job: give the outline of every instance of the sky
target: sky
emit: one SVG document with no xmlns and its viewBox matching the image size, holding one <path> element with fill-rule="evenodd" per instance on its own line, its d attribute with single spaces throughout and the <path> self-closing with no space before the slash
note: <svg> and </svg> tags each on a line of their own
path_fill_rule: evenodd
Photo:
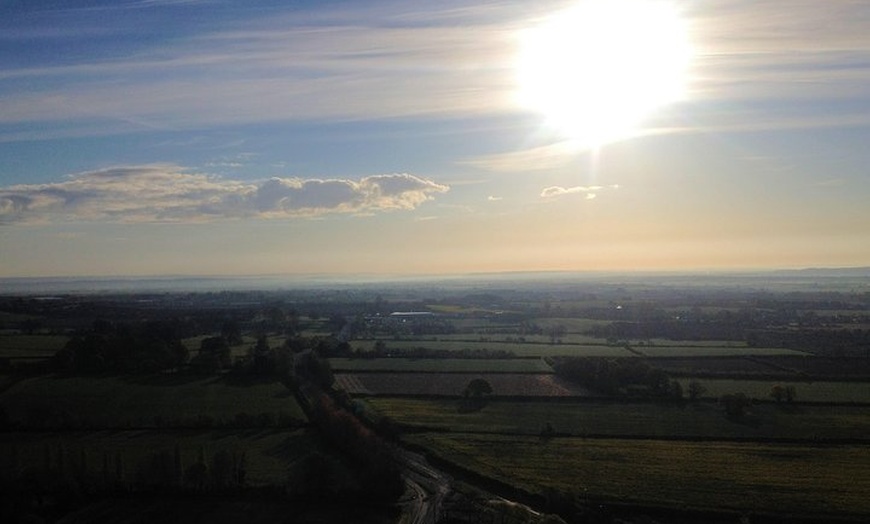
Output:
<svg viewBox="0 0 870 524">
<path fill-rule="evenodd" d="M 619 8 L 602 15 L 593 1 L 460 1 L 0 0 L 0 277 L 172 275 L 435 275 L 512 271 L 664 271 L 870 266 L 870 5 L 860 0 L 612 0 Z M 680 26 L 661 25 L 650 9 L 661 9 Z"/>
</svg>

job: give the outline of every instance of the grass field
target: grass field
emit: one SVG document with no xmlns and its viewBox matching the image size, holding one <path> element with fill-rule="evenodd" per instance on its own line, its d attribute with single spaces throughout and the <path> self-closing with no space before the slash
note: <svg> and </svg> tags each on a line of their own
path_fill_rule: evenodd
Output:
<svg viewBox="0 0 870 524">
<path fill-rule="evenodd" d="M 437 339 L 443 341 L 448 341 L 478 343 L 482 341 L 481 336 L 488 342 L 497 342 L 512 343 L 516 344 L 520 335 L 515 334 L 495 333 L 476 334 L 460 333 L 442 335 L 438 335 Z M 566 344 L 589 345 L 608 345 L 605 339 L 574 333 L 566 333 L 561 339 L 561 343 Z M 525 343 L 532 344 L 550 344 L 551 340 L 549 336 L 544 334 L 536 335 L 529 334 L 521 336 Z"/>
<path fill-rule="evenodd" d="M 234 385 L 215 377 L 204 378 L 169 375 L 154 375 L 142 377 L 72 377 L 44 376 L 21 381 L 0 394 L 0 401 L 11 420 L 39 427 L 41 418 L 62 416 L 74 421 L 99 427 L 150 427 L 158 424 L 158 419 L 167 425 L 209 417 L 216 423 L 226 423 L 240 413 L 251 415 L 269 414 L 277 419 L 290 417 L 303 421 L 305 417 L 290 391 L 279 382 Z"/>
<path fill-rule="evenodd" d="M 13 358 L 32 357 L 51 357 L 67 343 L 69 337 L 60 335 L 28 335 L 17 334 L 13 335 L 4 335 L 0 336 L 0 358 L 5 357 Z"/>
<path fill-rule="evenodd" d="M 506 335 L 488 335 L 482 338 L 466 335 L 446 335 L 448 336 L 410 338 L 399 340 L 384 339 L 387 349 L 408 350 L 419 348 L 448 351 L 479 350 L 506 351 L 518 357 L 553 357 L 557 356 L 618 357 L 635 357 L 638 353 L 651 357 L 716 357 L 739 356 L 805 356 L 803 352 L 781 348 L 758 348 L 737 344 L 719 346 L 692 341 L 667 345 L 632 345 L 630 351 L 621 346 L 609 345 L 595 339 L 581 335 L 565 335 L 560 343 L 552 344 L 547 336 L 526 336 L 524 342 L 506 342 Z M 376 342 L 375 340 L 353 340 L 350 345 L 355 349 L 361 351 L 370 351 Z"/>
<path fill-rule="evenodd" d="M 550 489 L 598 501 L 629 502 L 671 507 L 712 508 L 797 515 L 870 514 L 870 447 L 861 446 L 816 447 L 801 445 L 778 445 L 720 442 L 675 442 L 644 440 L 557 438 L 546 442 L 534 437 L 470 434 L 446 434 L 424 433 L 403 437 L 446 460 L 533 493 L 541 494 Z"/>
<path fill-rule="evenodd" d="M 378 415 L 387 416 L 396 422 L 406 426 L 457 432 L 475 432 L 538 435 L 545 424 L 551 424 L 556 432 L 573 435 L 626 436 L 658 438 L 722 438 L 759 439 L 776 438 L 799 439 L 867 439 L 870 444 L 870 408 L 847 406 L 804 406 L 786 409 L 769 404 L 752 407 L 745 420 L 737 423 L 726 418 L 722 407 L 708 402 L 686 405 L 639 403 L 618 403 L 603 401 L 561 402 L 533 401 L 491 401 L 478 411 L 461 413 L 459 400 L 433 400 L 379 397 L 365 399 L 365 404 Z"/>
<path fill-rule="evenodd" d="M 769 395 L 774 385 L 793 386 L 796 394 L 795 400 L 802 402 L 861 403 L 870 403 L 870 382 L 812 382 L 764 380 L 733 380 L 729 379 L 681 378 L 679 380 L 685 389 L 690 381 L 696 380 L 706 388 L 705 397 L 718 398 L 725 394 L 743 393 L 752 398 L 770 401 L 774 399 Z"/>
<path fill-rule="evenodd" d="M 588 396 L 592 394 L 586 389 L 561 380 L 552 373 L 531 374 L 527 373 L 470 374 L 464 373 L 385 373 L 370 372 L 366 373 L 335 373 L 336 385 L 353 395 L 423 395 L 460 397 L 470 381 L 479 377 L 488 381 L 492 388 L 492 396 L 556 397 Z"/>
<path fill-rule="evenodd" d="M 249 351 L 256 343 L 256 337 L 250 336 L 243 336 L 241 343 L 230 347 L 231 351 L 231 355 L 235 358 L 247 356 Z M 218 336 L 218 334 L 202 335 L 193 337 L 189 337 L 182 340 L 183 345 L 187 348 L 192 356 L 198 355 L 202 340 L 214 336 Z M 268 337 L 267 341 L 270 347 L 274 348 L 283 345 L 287 337 L 274 335 Z"/>
<path fill-rule="evenodd" d="M 27 467 L 44 468 L 46 460 L 56 464 L 61 453 L 66 455 L 63 459 L 69 468 L 73 463 L 78 466 L 84 456 L 87 469 L 93 472 L 100 472 L 106 459 L 110 462 L 110 474 L 115 475 L 117 458 L 121 461 L 120 469 L 126 477 L 134 476 L 136 465 L 142 463 L 150 454 L 164 451 L 172 453 L 178 445 L 183 466 L 193 463 L 203 456 L 207 462 L 220 450 L 245 452 L 246 472 L 246 483 L 251 486 L 282 485 L 287 481 L 287 472 L 292 463 L 320 446 L 316 436 L 305 430 L 288 431 L 270 430 L 244 432 L 220 430 L 192 430 L 178 431 L 156 430 L 142 431 L 119 430 L 115 431 L 97 431 L 57 432 L 0 433 L 0 463 L 22 470 Z"/>
<path fill-rule="evenodd" d="M 643 340 L 644 345 L 653 347 L 657 346 L 674 347 L 684 346 L 699 347 L 747 347 L 747 343 L 743 341 L 713 340 L 675 340 L 654 338 Z"/>
<path fill-rule="evenodd" d="M 542 359 L 422 359 L 400 358 L 355 359 L 343 358 L 330 358 L 329 362 L 333 371 L 340 372 L 366 372 L 370 371 L 391 372 L 441 372 L 464 373 L 551 373 L 554 369 Z"/>
<path fill-rule="evenodd" d="M 649 357 L 714 357 L 737 356 L 798 356 L 807 355 L 807 353 L 783 348 L 763 348 L 743 346 L 686 346 L 680 345 L 660 346 L 632 346 L 633 349 Z"/>
<path fill-rule="evenodd" d="M 551 344 L 547 342 L 535 343 L 504 342 L 492 340 L 488 341 L 454 340 L 432 340 L 432 337 L 422 337 L 418 339 L 385 340 L 387 351 L 393 349 L 412 350 L 418 348 L 424 348 L 430 350 L 457 351 L 472 350 L 508 351 L 517 357 L 525 358 L 553 356 L 624 357 L 631 357 L 637 355 L 621 347 L 603 345 L 557 344 Z M 355 349 L 363 351 L 371 350 L 375 343 L 375 340 L 353 340 L 350 345 Z"/>
<path fill-rule="evenodd" d="M 547 329 L 558 326 L 563 326 L 568 333 L 583 333 L 596 326 L 603 325 L 608 325 L 612 322 L 609 320 L 601 320 L 582 318 L 577 318 L 569 317 L 565 318 L 553 317 L 543 317 L 533 319 L 532 322 L 536 324 L 546 331 Z"/>
</svg>

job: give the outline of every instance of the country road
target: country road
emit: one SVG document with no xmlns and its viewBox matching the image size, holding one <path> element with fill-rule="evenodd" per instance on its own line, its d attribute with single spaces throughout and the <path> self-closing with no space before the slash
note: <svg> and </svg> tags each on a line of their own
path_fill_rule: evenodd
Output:
<svg viewBox="0 0 870 524">
<path fill-rule="evenodd" d="M 421 455 L 403 449 L 400 454 L 403 465 L 403 473 L 407 486 L 416 493 L 413 508 L 409 508 L 409 512 L 412 516 L 410 524 L 437 524 L 441 511 L 444 498 L 450 491 L 450 477 L 432 468 Z"/>
</svg>

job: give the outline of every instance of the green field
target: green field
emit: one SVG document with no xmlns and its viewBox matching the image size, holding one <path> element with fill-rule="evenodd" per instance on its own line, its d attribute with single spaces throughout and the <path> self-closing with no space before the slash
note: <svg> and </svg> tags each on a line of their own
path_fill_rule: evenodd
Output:
<svg viewBox="0 0 870 524">
<path fill-rule="evenodd" d="M 411 350 L 419 348 L 442 351 L 454 351 L 458 352 L 463 350 L 478 351 L 486 350 L 493 351 L 505 351 L 522 358 L 557 356 L 621 357 L 631 357 L 636 355 L 621 347 L 602 345 L 558 344 L 542 343 L 528 343 L 493 341 L 445 340 L 420 337 L 420 339 L 384 340 L 388 352 L 392 349 Z M 355 350 L 368 351 L 372 349 L 376 341 L 372 340 L 355 340 L 350 343 Z"/>
<path fill-rule="evenodd" d="M 807 353 L 783 348 L 763 348 L 743 346 L 687 346 L 681 345 L 659 346 L 648 346 L 632 345 L 633 349 L 649 357 L 713 357 L 736 356 L 798 356 L 807 355 Z"/>
<path fill-rule="evenodd" d="M 113 476 L 116 471 L 116 461 L 120 459 L 120 469 L 127 482 L 135 475 L 137 465 L 146 460 L 150 453 L 173 452 L 178 445 L 183 466 L 196 462 L 202 455 L 208 463 L 216 451 L 244 452 L 247 472 L 246 483 L 251 486 L 282 485 L 286 482 L 288 469 L 292 463 L 320 446 L 316 436 L 305 430 L 288 431 L 272 430 L 242 432 L 223 430 L 197 430 L 177 431 L 155 430 L 110 430 L 106 431 L 50 432 L 29 432 L 25 434 L 10 432 L 0 433 L 0 463 L 8 465 L 17 462 L 12 466 L 22 472 L 27 467 L 44 468 L 46 462 L 56 463 L 63 459 L 69 468 L 74 464 L 78 467 L 84 455 L 86 468 L 92 472 L 100 472 L 106 459 L 110 462 L 109 469 Z"/>
<path fill-rule="evenodd" d="M 391 372 L 441 372 L 464 373 L 549 373 L 553 371 L 551 366 L 542 359 L 426 359 L 400 358 L 354 359 L 346 358 L 330 358 L 329 362 L 333 371 L 340 372 L 364 372 L 368 371 Z"/>
<path fill-rule="evenodd" d="M 744 420 L 737 422 L 727 419 L 721 406 L 706 402 L 687 405 L 643 403 L 619 403 L 603 401 L 580 401 L 566 402 L 526 401 L 522 402 L 491 400 L 479 411 L 461 412 L 459 400 L 429 400 L 400 398 L 372 397 L 362 403 L 374 417 L 385 416 L 404 426 L 455 432 L 472 432 L 538 435 L 545 424 L 551 424 L 555 432 L 579 436 L 590 435 L 666 438 L 819 439 L 870 439 L 870 408 L 847 406 L 803 406 L 787 409 L 770 404 L 753 406 Z"/>
<path fill-rule="evenodd" d="M 608 325 L 612 322 L 609 320 L 599 320 L 595 319 L 567 317 L 563 318 L 557 317 L 543 317 L 533 319 L 532 323 L 536 324 L 546 331 L 547 329 L 559 326 L 564 327 L 567 333 L 583 333 L 594 327 L 601 325 Z"/>
<path fill-rule="evenodd" d="M 249 350 L 256 344 L 256 337 L 250 336 L 243 336 L 241 343 L 230 347 L 232 356 L 235 358 L 248 356 Z M 193 337 L 189 337 L 182 340 L 183 345 L 187 348 L 192 356 L 198 355 L 202 340 L 219 334 L 213 334 L 211 335 L 201 335 Z M 274 335 L 267 338 L 268 345 L 273 348 L 282 346 L 287 338 L 285 336 Z"/>
<path fill-rule="evenodd" d="M 0 336 L 0 358 L 5 357 L 13 358 L 42 357 L 48 357 L 52 356 L 59 350 L 63 348 L 68 341 L 69 337 L 61 335 L 26 335 L 16 334 L 14 335 L 4 335 Z"/>
<path fill-rule="evenodd" d="M 654 347 L 658 346 L 671 347 L 689 346 L 694 347 L 724 347 L 728 348 L 737 347 L 747 347 L 747 343 L 743 341 L 715 340 L 675 340 L 667 339 L 654 338 L 650 339 L 646 339 L 642 341 L 638 341 L 638 345 L 644 346 Z M 635 346 L 634 341 L 631 346 Z"/>
<path fill-rule="evenodd" d="M 402 437 L 443 459 L 532 493 L 543 494 L 548 489 L 572 494 L 587 500 L 618 503 L 633 503 L 684 508 L 711 508 L 797 515 L 870 514 L 870 448 L 862 446 L 813 447 L 806 445 L 774 445 L 750 443 L 557 438 L 543 443 L 539 438 L 497 435 L 420 433 Z"/>
<path fill-rule="evenodd" d="M 521 343 L 538 344 L 551 344 L 550 336 L 542 334 L 536 335 L 529 334 L 523 335 L 499 333 L 495 333 L 475 334 L 463 333 L 440 335 L 436 337 L 429 337 L 430 339 L 435 338 L 442 341 L 448 341 L 478 343 L 483 342 L 493 342 L 518 343 L 518 339 L 523 338 Z M 574 333 L 567 333 L 560 338 L 562 344 L 593 345 L 608 345 L 605 339 Z M 425 341 L 425 336 L 420 339 Z"/>
<path fill-rule="evenodd" d="M 795 400 L 799 402 L 863 403 L 870 403 L 870 382 L 794 382 L 770 380 L 746 380 L 691 378 L 679 378 L 684 390 L 690 382 L 694 380 L 702 384 L 706 390 L 703 396 L 711 398 L 718 398 L 725 394 L 743 393 L 752 398 L 768 401 L 774 400 L 770 395 L 772 387 L 776 385 L 793 386 L 796 394 Z"/>
<path fill-rule="evenodd" d="M 142 377 L 73 377 L 43 376 L 18 382 L 0 395 L 0 402 L 11 420 L 33 427 L 43 426 L 46 417 L 56 422 L 71 421 L 75 424 L 117 428 L 180 424 L 185 425 L 207 417 L 217 424 L 230 422 L 239 413 L 255 416 L 264 414 L 279 419 L 305 420 L 305 416 L 288 389 L 278 382 L 234 385 L 216 377 L 203 378 L 174 375 L 153 375 Z"/>
<path fill-rule="evenodd" d="M 526 336 L 524 342 L 513 341 L 508 342 L 505 335 L 470 336 L 466 335 L 451 335 L 432 337 L 405 338 L 400 340 L 382 339 L 388 350 L 411 350 L 419 348 L 442 351 L 475 351 L 484 350 L 509 352 L 515 356 L 525 358 L 532 357 L 581 356 L 592 357 L 635 357 L 638 353 L 651 357 L 697 357 L 806 355 L 806 353 L 783 348 L 761 348 L 749 347 L 736 343 L 732 345 L 726 342 L 717 342 L 722 345 L 705 344 L 701 341 L 686 341 L 664 345 L 633 344 L 630 351 L 619 345 L 609 345 L 590 337 L 569 334 L 562 338 L 560 343 L 552 344 L 547 336 L 540 335 Z M 371 351 L 377 340 L 353 340 L 350 345 L 357 351 Z"/>
</svg>

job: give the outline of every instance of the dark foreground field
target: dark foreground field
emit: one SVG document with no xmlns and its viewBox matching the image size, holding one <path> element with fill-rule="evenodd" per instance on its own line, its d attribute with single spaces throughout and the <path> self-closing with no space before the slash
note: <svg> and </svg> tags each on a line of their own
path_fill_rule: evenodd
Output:
<svg viewBox="0 0 870 524">
<path fill-rule="evenodd" d="M 396 288 L 300 292 L 37 297 L 0 299 L 0 373 L 0 522 L 364 522 L 405 524 L 466 523 L 715 523 L 870 522 L 870 295 L 859 286 L 843 292 L 789 286 L 786 290 L 619 283 L 613 284 L 541 285 L 478 289 Z"/>
</svg>

